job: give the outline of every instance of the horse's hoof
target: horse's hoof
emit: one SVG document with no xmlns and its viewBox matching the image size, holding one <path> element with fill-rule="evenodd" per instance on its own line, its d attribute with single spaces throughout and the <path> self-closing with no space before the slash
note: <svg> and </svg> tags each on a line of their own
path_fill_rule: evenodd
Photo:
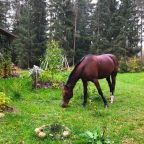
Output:
<svg viewBox="0 0 144 144">
<path fill-rule="evenodd" d="M 86 104 L 84 103 L 82 105 L 84 109 L 86 106 Z"/>
<path fill-rule="evenodd" d="M 114 101 L 114 96 L 112 94 L 110 97 L 110 103 L 112 104 Z"/>
<path fill-rule="evenodd" d="M 63 108 L 67 108 L 69 106 L 65 104 L 62 104 L 61 107 Z"/>
<path fill-rule="evenodd" d="M 106 105 L 103 106 L 107 109 L 108 107 L 107 103 Z"/>
</svg>

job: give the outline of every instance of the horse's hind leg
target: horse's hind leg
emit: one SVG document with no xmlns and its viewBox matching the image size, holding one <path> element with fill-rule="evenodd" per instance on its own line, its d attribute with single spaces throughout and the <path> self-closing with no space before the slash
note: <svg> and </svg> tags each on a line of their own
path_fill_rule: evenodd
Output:
<svg viewBox="0 0 144 144">
<path fill-rule="evenodd" d="M 107 81 L 109 86 L 110 92 L 110 100 L 112 104 L 113 102 L 113 97 L 114 99 L 113 93 L 112 84 L 110 78 L 110 76 L 106 78 Z"/>
<path fill-rule="evenodd" d="M 113 103 L 114 99 L 114 93 L 115 89 L 116 79 L 117 71 L 115 74 L 114 72 L 111 76 L 112 82 L 112 90 L 110 98 L 111 103 Z"/>
<path fill-rule="evenodd" d="M 84 93 L 84 97 L 83 106 L 86 106 L 87 100 L 87 88 L 88 82 L 84 80 L 82 80 L 83 84 L 84 91 L 83 89 Z"/>
<path fill-rule="evenodd" d="M 104 103 L 104 106 L 107 107 L 107 101 L 103 95 L 103 93 L 101 89 L 100 85 L 97 79 L 93 81 L 97 89 L 100 96 L 101 96 Z"/>
</svg>

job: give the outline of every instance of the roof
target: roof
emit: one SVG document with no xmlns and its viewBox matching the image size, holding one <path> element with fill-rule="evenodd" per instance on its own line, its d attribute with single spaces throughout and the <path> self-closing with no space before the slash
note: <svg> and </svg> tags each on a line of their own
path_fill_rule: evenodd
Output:
<svg viewBox="0 0 144 144">
<path fill-rule="evenodd" d="M 17 37 L 13 34 L 9 32 L 8 31 L 1 28 L 0 29 L 0 34 L 2 34 L 8 37 L 8 38 L 13 39 Z"/>
</svg>

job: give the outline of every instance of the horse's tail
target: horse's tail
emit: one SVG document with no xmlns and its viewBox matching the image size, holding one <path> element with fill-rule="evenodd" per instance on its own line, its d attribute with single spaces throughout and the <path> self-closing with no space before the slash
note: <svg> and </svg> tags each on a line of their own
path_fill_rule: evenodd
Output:
<svg viewBox="0 0 144 144">
<path fill-rule="evenodd" d="M 115 70 L 118 71 L 119 65 L 118 59 L 117 59 L 115 55 L 109 54 L 110 57 L 113 61 L 115 65 Z"/>
</svg>

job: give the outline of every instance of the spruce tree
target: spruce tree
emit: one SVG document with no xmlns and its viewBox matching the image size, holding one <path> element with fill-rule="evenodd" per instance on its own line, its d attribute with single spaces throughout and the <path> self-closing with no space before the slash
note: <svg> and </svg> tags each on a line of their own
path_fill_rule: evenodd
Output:
<svg viewBox="0 0 144 144">
<path fill-rule="evenodd" d="M 85 55 L 89 53 L 92 39 L 92 32 L 93 34 L 91 27 L 93 21 L 92 20 L 92 15 L 94 8 L 94 4 L 91 3 L 91 0 L 78 0 L 76 1 L 77 7 L 77 23 L 76 44 L 76 59 L 77 61 L 83 57 Z"/>
<path fill-rule="evenodd" d="M 34 34 L 32 39 L 33 47 L 33 62 L 34 60 L 33 64 L 39 65 L 40 59 L 44 53 L 46 49 L 47 39 L 47 33 L 46 35 L 47 30 L 46 9 L 46 1 L 44 0 L 32 0 L 30 1 L 31 11 L 31 28 L 33 32 L 33 34 Z"/>
<path fill-rule="evenodd" d="M 59 41 L 61 46 L 64 50 L 64 52 L 68 59 L 70 63 L 72 63 L 73 49 L 73 43 L 74 25 L 74 16 L 73 5 L 71 1 L 72 0 L 50 0 L 48 4 L 48 9 L 49 17 L 48 21 L 49 27 L 49 40 L 53 39 Z"/>
<path fill-rule="evenodd" d="M 120 49 L 121 47 L 121 51 L 119 51 L 121 55 L 126 57 L 128 56 L 132 56 L 138 53 L 139 50 L 138 45 L 138 26 L 137 24 L 138 18 L 136 14 L 136 6 L 134 1 L 132 0 L 126 1 L 128 0 L 121 0 L 120 9 L 119 7 L 120 22 L 121 20 L 120 27 L 120 33 L 119 33 L 117 41 L 118 41 L 122 42 L 119 45 Z"/>
<path fill-rule="evenodd" d="M 34 57 L 33 46 L 33 36 L 34 34 L 32 30 L 31 19 L 30 6 L 28 2 L 26 3 L 24 3 L 21 7 L 20 13 L 21 17 L 20 16 L 18 27 L 16 29 L 17 38 L 14 43 L 14 48 L 16 52 L 17 60 L 18 65 L 22 68 L 27 68 L 32 67 L 32 66 L 34 63 L 34 59 L 35 55 Z"/>
<path fill-rule="evenodd" d="M 132 0 L 126 1 L 128 0 L 122 0 L 118 2 L 117 0 L 99 0 L 96 7 L 94 17 L 95 21 L 93 26 L 94 34 L 93 38 L 94 36 L 92 47 L 92 52 L 99 54 L 108 53 L 112 53 L 118 56 L 118 57 L 125 56 L 130 56 L 135 55 L 138 51 L 139 50 L 137 46 L 138 42 L 138 30 L 137 32 L 138 27 L 137 22 L 138 18 L 136 16 L 135 5 L 133 1 Z"/>
<path fill-rule="evenodd" d="M 92 52 L 97 54 L 110 53 L 112 52 L 111 42 L 114 38 L 115 37 L 117 28 L 115 18 L 117 15 L 117 5 L 116 0 L 98 0 L 97 4 L 93 17 L 94 21 L 93 28 L 94 33 L 93 38 L 93 42 L 91 48 L 92 46 Z"/>
</svg>

